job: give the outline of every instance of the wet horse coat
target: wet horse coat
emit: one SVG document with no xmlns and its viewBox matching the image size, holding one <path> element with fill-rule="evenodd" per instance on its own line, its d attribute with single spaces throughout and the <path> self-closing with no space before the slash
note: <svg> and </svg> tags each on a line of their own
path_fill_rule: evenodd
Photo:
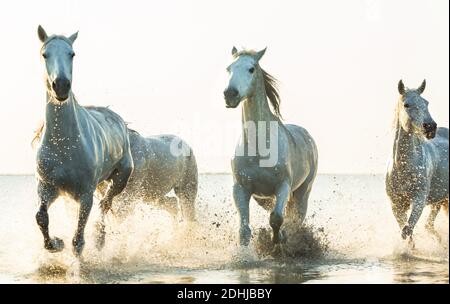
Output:
<svg viewBox="0 0 450 304">
<path fill-rule="evenodd" d="M 183 218 L 189 222 L 195 221 L 195 201 L 197 193 L 198 183 L 198 176 L 196 160 L 192 150 L 187 143 L 180 138 L 174 135 L 164 135 L 145 137 L 141 136 L 138 132 L 130 129 L 129 133 L 131 153 L 133 158 L 134 166 L 134 170 L 125 189 L 118 198 L 122 203 L 113 209 L 118 216 L 123 216 L 130 212 L 133 207 L 135 201 L 143 201 L 147 203 L 152 203 L 175 216 L 178 214 L 178 210 L 181 209 Z M 173 189 L 178 199 L 167 195 Z M 106 182 L 99 187 L 100 192 L 104 191 Z"/>
<path fill-rule="evenodd" d="M 46 65 L 47 98 L 45 112 L 45 120 L 37 147 L 36 166 L 36 175 L 38 182 L 38 195 L 40 204 L 36 219 L 44 238 L 44 247 L 51 251 L 61 251 L 65 245 L 61 239 L 50 236 L 48 228 L 49 223 L 48 208 L 60 195 L 67 195 L 80 203 L 78 225 L 72 242 L 74 251 L 77 256 L 81 255 L 84 245 L 84 230 L 93 202 L 93 194 L 98 184 L 105 180 L 111 181 L 110 185 L 100 203 L 102 210 L 102 218 L 98 226 L 98 246 L 103 247 L 105 235 L 104 218 L 112 203 L 112 199 L 123 190 L 133 170 L 133 160 L 131 155 L 127 126 L 119 115 L 104 107 L 84 107 L 78 104 L 71 90 L 73 53 L 72 45 L 76 38 L 77 33 L 68 38 L 54 35 L 49 37 L 39 25 L 38 32 L 39 37 L 43 44 L 41 53 Z"/>
<path fill-rule="evenodd" d="M 293 124 L 284 125 L 279 118 L 279 98 L 274 79 L 259 66 L 259 61 L 265 52 L 265 49 L 259 52 L 245 51 L 238 52 L 234 47 L 232 51 L 234 61 L 228 68 L 230 75 L 229 85 L 224 92 L 227 108 L 236 108 L 242 101 L 242 121 L 243 129 L 241 138 L 232 161 L 232 167 L 234 180 L 233 195 L 240 218 L 240 244 L 245 246 L 249 244 L 251 236 L 251 231 L 249 225 L 249 201 L 252 196 L 262 207 L 271 212 L 269 221 L 273 231 L 273 242 L 277 244 L 285 240 L 286 236 L 281 229 L 285 216 L 285 209 L 287 218 L 300 226 L 306 215 L 309 195 L 317 172 L 318 153 L 314 140 L 304 128 Z M 274 108 L 275 114 L 270 110 L 268 99 Z M 268 154 L 265 150 L 267 146 L 271 147 Z"/>
<path fill-rule="evenodd" d="M 392 210 L 401 230 L 403 239 L 410 237 L 411 243 L 413 230 L 419 219 L 425 206 L 430 204 L 431 210 L 426 226 L 429 232 L 440 238 L 434 228 L 434 221 L 439 212 L 441 207 L 445 208 L 448 214 L 449 186 L 448 182 L 449 164 L 449 128 L 438 128 L 428 110 L 428 101 L 421 97 L 425 87 L 425 80 L 418 89 L 406 89 L 401 80 L 398 85 L 400 96 L 397 106 L 395 118 L 395 137 L 392 156 L 389 162 L 386 178 L 386 190 L 392 204 Z M 408 219 L 407 214 L 409 208 L 413 209 Z"/>
</svg>

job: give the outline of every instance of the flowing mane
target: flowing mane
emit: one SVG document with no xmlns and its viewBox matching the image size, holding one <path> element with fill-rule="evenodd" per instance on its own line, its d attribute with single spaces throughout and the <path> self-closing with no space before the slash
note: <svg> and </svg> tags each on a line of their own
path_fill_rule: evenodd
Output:
<svg viewBox="0 0 450 304">
<path fill-rule="evenodd" d="M 279 95 L 278 86 L 278 82 L 276 78 L 271 75 L 261 68 L 261 69 L 263 76 L 266 94 L 274 110 L 277 117 L 282 118 L 282 116 L 280 112 L 280 102 L 281 100 Z"/>
<path fill-rule="evenodd" d="M 392 123 L 392 129 L 395 131 L 398 125 L 400 109 L 400 100 L 398 100 L 395 107 L 393 120 Z"/>
</svg>

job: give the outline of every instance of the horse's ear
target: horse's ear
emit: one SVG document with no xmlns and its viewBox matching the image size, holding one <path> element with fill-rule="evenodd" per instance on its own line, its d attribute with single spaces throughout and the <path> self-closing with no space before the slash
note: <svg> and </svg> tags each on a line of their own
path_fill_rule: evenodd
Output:
<svg viewBox="0 0 450 304">
<path fill-rule="evenodd" d="M 262 50 L 256 53 L 255 57 L 258 62 L 263 56 L 264 55 L 267 48 L 267 47 Z"/>
<path fill-rule="evenodd" d="M 417 90 L 418 93 L 421 94 L 424 92 L 426 85 L 426 80 L 424 79 L 422 83 L 418 89 Z"/>
<path fill-rule="evenodd" d="M 236 47 L 234 46 L 233 45 L 232 52 L 233 57 L 238 51 Z"/>
<path fill-rule="evenodd" d="M 405 87 L 402 80 L 400 80 L 398 84 L 398 90 L 401 95 L 404 95 L 405 93 Z"/>
<path fill-rule="evenodd" d="M 43 43 L 47 40 L 48 36 L 47 34 L 41 25 L 39 25 L 38 28 L 37 33 L 38 31 L 38 36 L 41 42 Z"/>
<path fill-rule="evenodd" d="M 78 31 L 73 34 L 68 38 L 72 43 L 76 40 L 78 35 Z"/>
</svg>

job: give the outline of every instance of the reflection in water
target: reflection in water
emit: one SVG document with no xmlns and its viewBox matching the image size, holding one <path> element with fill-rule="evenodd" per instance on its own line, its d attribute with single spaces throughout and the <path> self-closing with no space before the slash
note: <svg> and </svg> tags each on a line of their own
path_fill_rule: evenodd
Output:
<svg viewBox="0 0 450 304">
<path fill-rule="evenodd" d="M 255 202 L 251 202 L 251 223 L 253 231 L 252 247 L 246 251 L 236 247 L 238 220 L 230 193 L 232 178 L 228 175 L 201 175 L 198 204 L 199 226 L 187 227 L 164 212 L 141 203 L 129 218 L 119 221 L 112 216 L 108 218 L 107 241 L 103 251 L 97 252 L 92 238 L 93 224 L 98 213 L 96 207 L 90 218 L 86 233 L 86 245 L 83 261 L 74 259 L 70 246 L 60 253 L 52 254 L 43 250 L 41 236 L 34 219 L 36 207 L 35 184 L 32 176 L 0 176 L 0 274 L 0 282 L 79 283 L 324 283 L 448 283 L 448 219 L 439 214 L 436 225 L 444 240 L 441 244 L 429 236 L 423 228 L 424 221 L 420 221 L 416 232 L 416 252 L 408 252 L 399 235 L 399 230 L 392 215 L 384 191 L 382 176 L 340 176 L 320 175 L 312 192 L 308 212 L 307 224 L 304 228 L 292 227 L 288 229 L 288 242 L 276 258 L 272 255 L 271 236 L 267 212 L 258 207 Z M 77 206 L 71 202 L 57 201 L 50 210 L 50 233 L 63 238 L 69 245 L 76 223 Z"/>
</svg>

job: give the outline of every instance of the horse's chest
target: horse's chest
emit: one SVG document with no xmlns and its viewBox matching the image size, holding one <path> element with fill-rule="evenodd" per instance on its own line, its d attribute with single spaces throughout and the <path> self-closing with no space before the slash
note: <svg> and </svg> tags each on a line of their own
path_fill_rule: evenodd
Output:
<svg viewBox="0 0 450 304">
<path fill-rule="evenodd" d="M 286 170 L 279 166 L 264 168 L 265 167 L 260 167 L 258 163 L 254 163 L 251 161 L 246 161 L 244 162 L 237 162 L 234 168 L 234 175 L 236 182 L 243 186 L 254 194 L 262 196 L 269 196 L 273 195 L 276 191 L 276 186 L 280 184 L 286 176 L 285 175 Z"/>
<path fill-rule="evenodd" d="M 391 189 L 395 189 L 395 194 L 405 196 L 409 196 L 413 193 L 420 191 L 426 191 L 428 184 L 428 180 L 427 175 L 425 171 L 420 171 L 420 172 L 413 170 L 405 170 L 401 172 L 395 171 L 391 173 L 390 180 Z"/>
<path fill-rule="evenodd" d="M 92 175 L 92 167 L 86 161 L 82 161 L 73 153 L 62 154 L 55 152 L 50 152 L 42 149 L 38 152 L 37 161 L 37 167 L 36 169 L 39 179 L 47 183 L 49 183 L 65 190 L 70 190 L 74 187 L 78 189 L 77 185 L 89 180 Z"/>
</svg>

